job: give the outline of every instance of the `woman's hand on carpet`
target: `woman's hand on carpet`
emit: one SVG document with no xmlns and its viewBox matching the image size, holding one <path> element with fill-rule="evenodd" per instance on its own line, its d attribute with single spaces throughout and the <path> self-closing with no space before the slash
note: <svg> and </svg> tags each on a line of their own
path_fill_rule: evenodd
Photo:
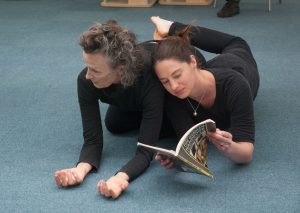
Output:
<svg viewBox="0 0 300 213">
<path fill-rule="evenodd" d="M 119 197 L 124 190 L 126 190 L 129 184 L 129 178 L 127 174 L 125 173 L 120 172 L 114 176 L 111 177 L 107 180 L 100 180 L 97 185 L 97 191 L 104 196 L 109 198 L 110 197 L 114 198 L 115 199 Z"/>
<path fill-rule="evenodd" d="M 55 181 L 58 186 L 65 187 L 75 185 L 82 183 L 84 179 L 87 174 L 92 168 L 92 167 L 90 164 L 86 163 L 80 163 L 74 168 L 70 168 L 56 171 L 54 177 Z"/>
</svg>

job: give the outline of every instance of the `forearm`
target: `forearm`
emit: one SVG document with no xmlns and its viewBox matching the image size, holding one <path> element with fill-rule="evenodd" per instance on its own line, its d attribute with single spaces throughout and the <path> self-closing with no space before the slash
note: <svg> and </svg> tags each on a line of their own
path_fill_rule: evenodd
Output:
<svg viewBox="0 0 300 213">
<path fill-rule="evenodd" d="M 79 162 L 85 162 L 90 164 L 96 169 L 98 169 L 100 160 L 101 158 L 103 146 L 103 141 L 102 126 L 100 120 L 100 114 L 98 108 L 94 106 L 88 107 L 84 106 L 80 106 L 82 118 L 83 133 L 84 143 L 81 150 L 79 160 Z"/>
<path fill-rule="evenodd" d="M 246 164 L 251 162 L 252 160 L 254 147 L 252 143 L 246 142 L 232 142 L 229 148 L 223 151 L 222 153 L 228 158 L 232 161 L 239 164 Z"/>
<path fill-rule="evenodd" d="M 89 164 L 91 165 L 97 170 L 99 167 L 100 162 L 102 154 L 103 145 L 102 141 L 101 143 L 96 142 L 94 143 L 84 143 L 81 150 L 79 158 L 78 163 L 84 162 Z"/>
<path fill-rule="evenodd" d="M 137 153 L 137 154 L 122 167 L 117 173 L 124 173 L 128 176 L 128 180 L 131 181 L 132 181 L 143 173 L 148 168 L 153 157 L 153 154 L 147 151 L 144 152 L 146 153 L 141 153 L 141 149 L 139 147 Z"/>
<path fill-rule="evenodd" d="M 91 164 L 83 162 L 80 162 L 76 167 L 80 169 L 84 174 L 85 177 L 86 175 L 86 174 L 90 172 L 92 170 L 93 166 Z"/>
<path fill-rule="evenodd" d="M 122 172 L 118 172 L 115 176 L 124 180 L 125 180 L 129 182 L 129 178 L 130 179 L 128 175 L 126 173 Z"/>
<path fill-rule="evenodd" d="M 78 101 L 79 103 L 82 122 L 83 133 L 84 143 L 81 150 L 79 159 L 78 163 L 83 162 L 88 163 L 96 169 L 98 169 L 101 157 L 103 145 L 103 134 L 98 99 L 92 86 L 90 82 L 85 79 L 86 69 L 80 73 L 78 77 L 77 82 Z"/>
</svg>

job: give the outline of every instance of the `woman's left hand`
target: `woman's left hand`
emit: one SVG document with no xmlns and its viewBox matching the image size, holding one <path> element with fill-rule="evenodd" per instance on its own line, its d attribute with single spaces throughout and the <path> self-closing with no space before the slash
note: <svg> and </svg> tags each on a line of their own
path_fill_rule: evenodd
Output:
<svg viewBox="0 0 300 213">
<path fill-rule="evenodd" d="M 165 167 L 167 169 L 171 169 L 174 165 L 174 164 L 173 160 L 165 156 L 158 153 L 157 153 L 155 157 L 156 160 L 160 162 L 161 166 Z"/>
<path fill-rule="evenodd" d="M 234 142 L 232 140 L 232 134 L 228 132 L 224 131 L 222 131 L 219 129 L 218 129 L 214 132 L 208 132 L 207 137 L 208 135 L 209 139 L 217 148 L 219 150 L 222 152 L 226 152 L 231 146 Z"/>
<path fill-rule="evenodd" d="M 111 177 L 107 180 L 100 180 L 97 185 L 97 191 L 104 196 L 109 198 L 110 197 L 111 197 L 115 199 L 119 197 L 124 190 L 128 187 L 129 183 L 128 181 L 129 179 L 128 175 L 120 172 L 114 176 Z"/>
</svg>

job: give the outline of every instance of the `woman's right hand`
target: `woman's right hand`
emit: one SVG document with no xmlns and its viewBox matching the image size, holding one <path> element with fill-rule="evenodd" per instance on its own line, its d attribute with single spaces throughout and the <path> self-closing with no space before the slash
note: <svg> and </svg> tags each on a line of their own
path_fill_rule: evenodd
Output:
<svg viewBox="0 0 300 213">
<path fill-rule="evenodd" d="M 167 169 L 171 169 L 174 165 L 173 160 L 169 158 L 164 155 L 162 155 L 158 153 L 157 153 L 155 157 L 155 159 L 159 161 L 161 165 L 162 166 L 166 168 Z"/>
<path fill-rule="evenodd" d="M 54 178 L 57 185 L 61 187 L 65 187 L 70 186 L 77 185 L 83 182 L 83 181 L 85 177 L 92 168 L 92 167 L 90 164 L 86 163 L 79 163 L 77 166 L 77 167 L 60 170 L 56 171 L 54 175 Z"/>
<path fill-rule="evenodd" d="M 155 26 L 156 27 L 153 35 L 153 39 L 156 40 L 160 40 L 165 39 L 168 35 L 168 34 L 170 27 L 173 23 L 173 22 L 168 20 L 162 19 L 158 16 L 152 16 L 151 19 Z"/>
</svg>

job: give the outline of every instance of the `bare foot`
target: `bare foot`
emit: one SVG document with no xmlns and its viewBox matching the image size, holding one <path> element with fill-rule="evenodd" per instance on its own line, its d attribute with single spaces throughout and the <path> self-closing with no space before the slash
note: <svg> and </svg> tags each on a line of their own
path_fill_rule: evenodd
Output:
<svg viewBox="0 0 300 213">
<path fill-rule="evenodd" d="M 101 194 L 106 197 L 118 198 L 124 190 L 128 188 L 129 183 L 128 182 L 128 176 L 124 178 L 124 176 L 118 174 L 120 174 L 119 172 L 117 175 L 110 177 L 107 181 L 101 180 L 98 182 L 97 187 L 97 191 Z"/>
<path fill-rule="evenodd" d="M 54 176 L 56 184 L 59 186 L 64 187 L 76 185 L 82 183 L 84 179 L 87 174 L 92 168 L 93 167 L 89 164 L 85 163 L 80 163 L 74 168 L 70 168 L 56 171 Z"/>
<path fill-rule="evenodd" d="M 153 16 L 152 15 L 151 20 L 154 24 L 156 27 L 156 28 L 153 35 L 153 39 L 156 40 L 161 40 L 167 37 L 170 27 L 171 26 L 173 22 L 165 19 L 162 19 L 158 16 Z"/>
</svg>

